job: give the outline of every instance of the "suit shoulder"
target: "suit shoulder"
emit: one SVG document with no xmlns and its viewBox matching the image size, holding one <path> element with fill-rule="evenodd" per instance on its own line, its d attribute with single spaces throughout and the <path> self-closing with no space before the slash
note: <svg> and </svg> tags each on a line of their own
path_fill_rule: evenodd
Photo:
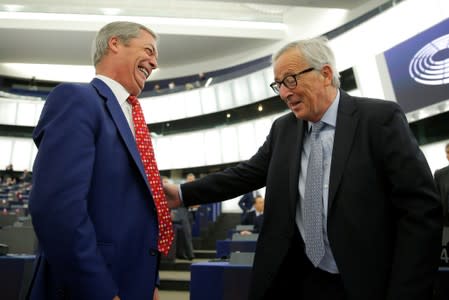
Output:
<svg viewBox="0 0 449 300">
<path fill-rule="evenodd" d="M 278 117 L 274 120 L 273 125 L 280 126 L 285 126 L 289 124 L 294 123 L 296 124 L 298 119 L 295 116 L 292 112 L 289 112 L 285 114 Z"/>
<path fill-rule="evenodd" d="M 92 116 L 101 113 L 101 108 L 100 101 L 95 101 L 95 97 L 98 95 L 92 85 L 85 83 L 60 83 L 51 91 L 46 100 L 39 121 L 50 120 L 56 117 L 59 117 L 67 119 L 92 119 Z"/>
<path fill-rule="evenodd" d="M 51 92 L 50 91 L 49 98 L 51 98 L 55 96 L 65 95 L 69 96 L 70 95 L 74 95 L 91 94 L 93 90 L 93 88 L 91 84 L 85 83 L 59 83 Z"/>
<path fill-rule="evenodd" d="M 437 177 L 443 175 L 449 175 L 449 166 L 447 166 L 440 169 L 437 169 L 434 176 Z"/>
<path fill-rule="evenodd" d="M 360 115 L 361 119 L 376 124 L 381 124 L 389 122 L 394 116 L 400 115 L 402 119 L 406 119 L 405 115 L 402 109 L 399 104 L 393 101 L 379 99 L 360 97 L 350 97 L 358 114 Z"/>
<path fill-rule="evenodd" d="M 398 103 L 393 101 L 387 100 L 359 97 L 353 97 L 354 101 L 359 109 L 364 110 L 367 112 L 374 113 L 381 113 L 390 112 L 396 110 L 401 110 L 401 108 Z"/>
<path fill-rule="evenodd" d="M 51 91 L 46 100 L 46 105 L 66 106 L 69 105 L 87 105 L 95 103 L 95 101 L 91 101 L 92 97 L 97 94 L 95 90 L 91 84 L 87 83 L 60 83 Z"/>
</svg>

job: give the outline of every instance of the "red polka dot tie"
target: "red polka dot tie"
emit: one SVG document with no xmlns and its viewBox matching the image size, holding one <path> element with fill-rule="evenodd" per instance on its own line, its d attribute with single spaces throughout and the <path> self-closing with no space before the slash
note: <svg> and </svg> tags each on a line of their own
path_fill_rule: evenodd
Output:
<svg viewBox="0 0 449 300">
<path fill-rule="evenodd" d="M 158 250 L 165 255 L 167 255 L 174 237 L 171 216 L 163 190 L 159 172 L 157 166 L 149 130 L 146 124 L 140 104 L 136 96 L 129 96 L 128 101 L 132 106 L 132 115 L 135 131 L 135 136 L 137 145 L 145 170 L 146 175 L 152 191 L 154 201 L 157 211 L 159 232 L 158 243 Z"/>
</svg>

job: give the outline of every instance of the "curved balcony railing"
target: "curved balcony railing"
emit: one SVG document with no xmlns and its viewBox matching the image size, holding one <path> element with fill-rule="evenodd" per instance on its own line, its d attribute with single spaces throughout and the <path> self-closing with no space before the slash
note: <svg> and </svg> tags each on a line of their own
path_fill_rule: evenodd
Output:
<svg viewBox="0 0 449 300">
<path fill-rule="evenodd" d="M 154 136 L 153 139 L 157 161 L 160 170 L 165 170 L 222 164 L 235 162 L 248 159 L 253 155 L 262 144 L 268 134 L 273 120 L 281 114 L 272 115 L 244 122 L 185 133 L 167 135 Z M 12 162 L 16 170 L 32 169 L 33 164 L 37 151 L 31 138 L 11 137 L 0 137 L 0 166 L 5 166 Z"/>
<path fill-rule="evenodd" d="M 266 68 L 256 72 L 206 87 L 194 89 L 177 93 L 157 96 L 140 98 L 146 121 L 150 123 L 166 122 L 174 120 L 197 116 L 226 110 L 256 102 L 272 97 L 274 94 L 269 87 L 269 83 L 272 77 L 271 68 Z M 15 98 L 8 97 L 0 99 L 0 124 L 5 125 L 28 126 L 34 126 L 36 125 L 43 107 L 44 102 Z"/>
</svg>

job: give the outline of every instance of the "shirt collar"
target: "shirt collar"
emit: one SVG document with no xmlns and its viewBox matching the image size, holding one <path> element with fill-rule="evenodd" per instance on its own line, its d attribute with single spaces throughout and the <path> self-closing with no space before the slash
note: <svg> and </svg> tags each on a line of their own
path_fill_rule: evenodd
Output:
<svg viewBox="0 0 449 300">
<path fill-rule="evenodd" d="M 335 128 L 336 124 L 337 115 L 339 102 L 340 98 L 340 93 L 339 89 L 337 89 L 337 93 L 332 103 L 324 114 L 320 121 Z M 308 121 L 308 128 L 310 131 L 312 124 L 312 122 Z"/>
<path fill-rule="evenodd" d="M 116 81 L 106 76 L 97 74 L 95 77 L 103 81 L 112 91 L 114 95 L 117 99 L 120 105 L 124 105 L 122 104 L 127 101 L 128 96 L 130 95 L 122 85 Z"/>
</svg>

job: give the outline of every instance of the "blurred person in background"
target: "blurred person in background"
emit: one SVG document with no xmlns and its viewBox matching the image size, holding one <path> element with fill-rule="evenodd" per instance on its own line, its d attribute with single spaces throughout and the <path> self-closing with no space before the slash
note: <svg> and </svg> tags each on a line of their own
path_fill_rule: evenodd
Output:
<svg viewBox="0 0 449 300">
<path fill-rule="evenodd" d="M 241 222 L 242 222 L 248 212 L 252 210 L 254 207 L 253 208 L 254 200 L 254 194 L 251 190 L 251 192 L 246 193 L 241 196 L 238 202 L 238 204 L 242 211 L 241 216 Z"/>
<path fill-rule="evenodd" d="M 244 230 L 239 233 L 243 235 L 254 233 L 258 233 L 262 230 L 263 221 L 264 215 L 263 217 L 264 209 L 264 198 L 259 195 L 254 198 L 253 205 L 254 209 L 248 212 L 245 216 L 242 221 L 242 225 L 252 225 L 254 226 L 253 230 L 249 231 Z"/>
<path fill-rule="evenodd" d="M 192 235 L 192 228 L 194 221 L 195 223 L 196 212 L 199 206 L 200 205 L 197 205 L 186 208 L 188 207 L 181 206 L 175 209 L 175 217 L 181 225 L 181 240 L 178 245 L 177 254 L 177 258 L 191 260 L 195 258 L 194 251 Z M 186 182 L 190 182 L 195 180 L 196 176 L 192 173 L 188 173 L 186 177 Z"/>
<path fill-rule="evenodd" d="M 16 178 L 14 170 L 13 164 L 9 164 L 5 167 L 4 179 L 6 182 L 7 178 L 9 178 L 13 179 L 15 181 Z"/>
<path fill-rule="evenodd" d="M 28 169 L 24 169 L 22 174 L 19 179 L 21 183 L 22 182 L 27 183 L 31 183 L 32 179 L 32 175 L 29 171 Z"/>
<path fill-rule="evenodd" d="M 191 227 L 196 221 L 197 213 L 200 206 L 201 205 L 193 205 L 188 207 L 189 216 L 189 220 Z M 196 178 L 195 174 L 191 173 L 188 173 L 186 176 L 186 182 L 191 182 L 195 180 L 196 180 Z"/>
</svg>

